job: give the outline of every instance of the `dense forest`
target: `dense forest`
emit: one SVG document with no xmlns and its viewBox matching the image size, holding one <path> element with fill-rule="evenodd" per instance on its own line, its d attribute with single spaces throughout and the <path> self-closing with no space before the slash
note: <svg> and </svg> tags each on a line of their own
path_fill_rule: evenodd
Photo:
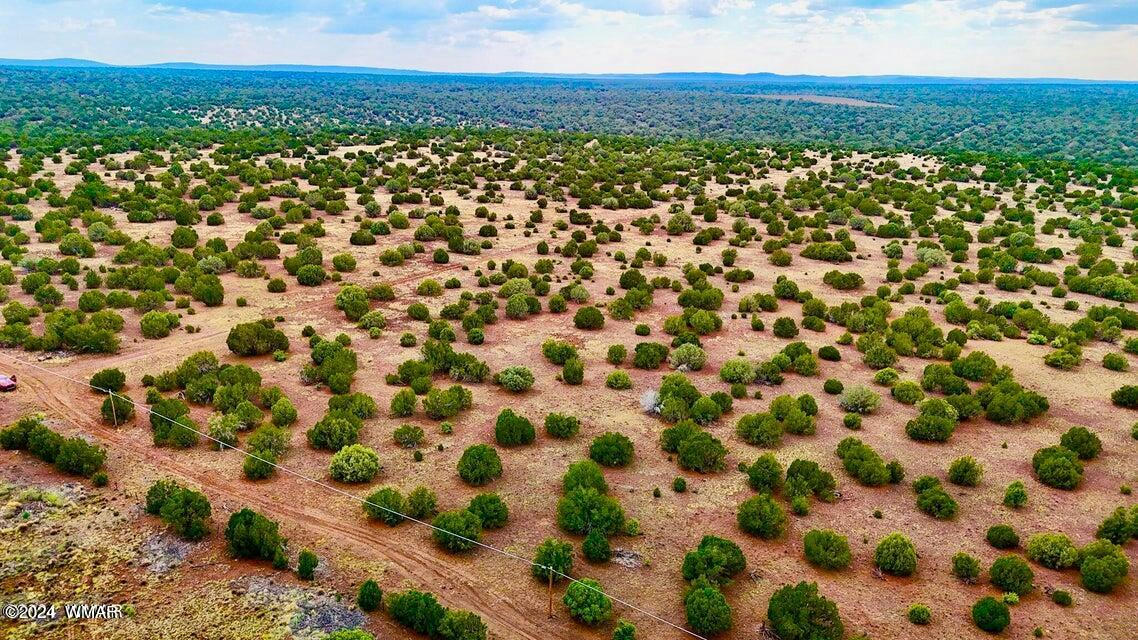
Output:
<svg viewBox="0 0 1138 640">
<path fill-rule="evenodd" d="M 45 135 L 66 140 L 135 128 L 272 126 L 302 129 L 339 127 L 502 126 L 670 137 L 742 139 L 763 143 L 829 144 L 871 150 L 974 151 L 1022 154 L 1138 166 L 1138 147 L 1133 126 L 1138 120 L 1138 84 L 889 84 L 877 85 L 773 84 L 720 80 L 638 80 L 448 76 L 409 76 L 146 69 L 32 69 L 11 67 L 0 70 L 0 143 L 26 145 Z M 762 97 L 795 95 L 845 97 L 885 106 L 854 106 Z"/>
</svg>

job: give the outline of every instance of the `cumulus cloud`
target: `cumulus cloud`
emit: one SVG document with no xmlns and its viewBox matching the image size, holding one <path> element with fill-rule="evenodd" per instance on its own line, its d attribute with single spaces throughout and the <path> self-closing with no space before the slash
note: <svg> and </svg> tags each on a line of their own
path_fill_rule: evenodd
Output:
<svg viewBox="0 0 1138 640">
<path fill-rule="evenodd" d="M 86 57 L 123 64 L 184 60 L 234 64 L 295 63 L 353 65 L 463 71 L 521 70 L 561 72 L 770 71 L 785 73 L 958 75 L 1138 78 L 1138 69 L 1128 62 L 1138 50 L 1138 1 L 1128 0 L 6 0 L 0 4 L 0 57 Z"/>
</svg>

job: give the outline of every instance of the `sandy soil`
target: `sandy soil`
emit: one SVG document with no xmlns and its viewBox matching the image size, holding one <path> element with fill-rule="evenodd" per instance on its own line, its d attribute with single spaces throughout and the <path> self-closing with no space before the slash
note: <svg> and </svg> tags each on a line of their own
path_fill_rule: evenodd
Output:
<svg viewBox="0 0 1138 640">
<path fill-rule="evenodd" d="M 860 486 L 843 472 L 833 448 L 846 435 L 837 401 L 820 390 L 824 378 L 871 385 L 872 374 L 852 347 L 841 347 L 842 362 L 823 362 L 818 378 L 790 375 L 780 388 L 762 388 L 763 399 L 736 400 L 734 412 L 710 428 L 729 448 L 726 472 L 706 476 L 682 471 L 656 444 L 664 423 L 640 411 L 638 397 L 669 371 L 628 369 L 634 389 L 616 392 L 604 388 L 609 344 L 636 345 L 633 326 L 642 322 L 654 327 L 650 340 L 668 341 L 659 329 L 665 317 L 681 312 L 673 294 L 660 291 L 653 307 L 627 323 L 607 319 L 603 332 L 577 331 L 568 312 L 487 326 L 485 346 L 455 345 L 476 354 L 495 370 L 518 363 L 530 366 L 538 379 L 532 391 L 516 397 L 488 384 L 472 385 L 475 407 L 456 418 L 452 436 L 420 414 L 406 420 L 383 417 L 368 421 L 360 440 L 380 453 L 385 470 L 373 485 L 339 487 L 361 497 L 381 485 L 433 487 L 443 509 L 460 507 L 479 492 L 458 480 L 454 465 L 470 444 L 492 442 L 495 416 L 506 406 L 530 418 L 540 431 L 535 445 L 501 450 L 505 474 L 486 488 L 500 493 L 511 509 L 510 524 L 485 536 L 485 542 L 527 557 L 542 539 L 561 535 L 553 519 L 566 465 L 585 456 L 592 437 L 611 430 L 626 434 L 637 444 L 634 464 L 605 474 L 629 516 L 640 520 L 644 536 L 614 538 L 612 546 L 641 554 L 645 566 L 591 565 L 578 555 L 574 574 L 597 578 L 611 593 L 679 624 L 683 622 L 680 562 L 705 533 L 728 537 L 742 545 L 753 573 L 727 588 L 736 626 L 722 638 L 756 638 L 770 594 L 784 583 L 813 579 L 839 606 L 848 629 L 879 638 L 914 637 L 904 611 L 915 601 L 931 606 L 934 620 L 921 637 L 983 637 L 967 617 L 972 601 L 995 590 L 988 585 L 962 586 L 948 573 L 952 554 L 963 549 L 980 557 L 985 567 L 1000 554 L 983 541 L 987 526 L 1007 521 L 1025 538 L 1039 531 L 1064 531 L 1080 544 L 1090 541 L 1098 524 L 1115 506 L 1136 504 L 1118 488 L 1138 481 L 1138 446 L 1127 434 L 1138 414 L 1110 407 L 1109 392 L 1135 377 L 1105 370 L 1098 363 L 1109 345 L 1091 345 L 1082 369 L 1064 374 L 1043 366 L 1044 348 L 1017 341 L 969 343 L 1011 366 L 1024 384 L 1050 397 L 1052 412 L 1028 425 L 1005 427 L 977 420 L 964 424 L 945 445 L 919 444 L 904 436 L 904 425 L 916 411 L 889 398 L 857 435 L 888 459 L 901 460 L 910 479 L 929 473 L 943 478 L 951 459 L 973 454 L 987 470 L 979 488 L 947 487 L 960 503 L 961 516 L 947 523 L 919 513 L 908 485 L 872 489 Z M 308 448 L 303 433 L 324 413 L 329 393 L 302 385 L 298 374 L 309 353 L 300 328 L 311 324 L 321 335 L 350 334 L 361 365 L 352 390 L 367 392 L 385 409 L 398 388 L 386 385 L 383 377 L 419 351 L 398 346 L 399 335 L 408 330 L 424 341 L 427 327 L 403 313 L 422 279 L 457 277 L 463 288 L 425 301 L 435 312 L 464 291 L 478 291 L 474 272 L 490 259 L 536 261 L 535 247 L 548 231 L 526 238 L 521 227 L 533 205 L 507 189 L 504 203 L 488 206 L 498 214 L 500 237 L 479 257 L 452 255 L 450 265 L 435 265 L 423 254 L 392 270 L 378 264 L 380 251 L 411 240 L 412 230 L 395 230 L 372 247 L 351 247 L 347 240 L 360 207 L 351 199 L 348 214 L 325 217 L 324 257 L 350 251 L 360 264 L 344 281 L 394 284 L 398 300 L 381 304 L 390 324 L 382 337 L 373 341 L 334 309 L 335 283 L 305 289 L 286 276 L 279 260 L 263 262 L 271 277 L 284 276 L 290 288 L 284 296 L 264 294 L 264 280 L 225 275 L 226 305 L 182 317 L 202 332 L 148 341 L 139 335 L 137 314 L 127 309 L 122 352 L 114 356 L 50 356 L 5 350 L 0 356 L 4 370 L 20 374 L 21 389 L 0 399 L 0 425 L 34 409 L 46 412 L 65 432 L 83 434 L 109 447 L 110 494 L 137 504 L 151 481 L 171 475 L 201 488 L 214 504 L 215 534 L 194 553 L 195 569 L 177 569 L 163 588 L 192 593 L 206 583 L 242 573 L 270 573 L 265 566 L 225 560 L 221 530 L 229 513 L 248 505 L 281 522 L 292 549 L 313 548 L 332 568 L 321 584 L 350 595 L 365 577 L 376 577 L 386 591 L 412 585 L 436 592 L 443 604 L 479 612 L 497 638 L 608 638 L 612 628 L 590 630 L 572 622 L 558 603 L 554 620 L 545 619 L 546 593 L 524 564 L 483 550 L 467 555 L 448 554 L 431 543 L 427 530 L 406 524 L 394 529 L 365 520 L 357 503 L 300 478 L 281 475 L 257 484 L 243 479 L 239 453 L 211 451 L 204 443 L 188 451 L 155 448 L 146 419 L 115 429 L 98 421 L 99 396 L 14 360 L 33 359 L 56 374 L 84 380 L 102 367 L 120 367 L 128 376 L 128 393 L 141 402 L 140 376 L 170 368 L 195 351 L 210 350 L 227 362 L 245 362 L 261 371 L 265 385 L 280 385 L 301 411 L 284 464 L 305 477 L 326 481 L 330 454 Z M 844 497 L 835 504 L 816 503 L 810 516 L 792 518 L 786 539 L 769 543 L 748 537 L 735 527 L 735 507 L 752 493 L 734 467 L 763 453 L 735 438 L 734 426 L 740 415 L 765 410 L 773 396 L 811 392 L 819 400 L 818 433 L 809 437 L 787 436 L 776 454 L 785 465 L 796 458 L 813 459 L 836 475 Z M 821 282 L 833 266 L 796 256 L 787 269 L 772 268 L 756 242 L 741 252 L 736 266 L 753 269 L 757 278 L 725 294 L 723 330 L 703 340 L 709 364 L 690 378 L 705 392 L 726 389 L 715 374 L 721 362 L 741 352 L 753 360 L 766 359 L 788 343 L 730 317 L 742 295 L 769 291 L 777 275 L 785 274 L 832 303 L 866 294 L 884 282 L 883 240 L 854 234 L 862 258 L 839 268 L 864 275 L 865 290 L 842 295 Z M 1038 626 L 1051 638 L 1127 638 L 1138 622 L 1138 581 L 1132 578 L 1108 597 L 1081 589 L 1076 572 L 1055 572 L 1035 566 L 1038 589 L 1015 607 L 1007 637 L 1025 638 Z M 1092 428 L 1103 438 L 1103 456 L 1087 465 L 1087 481 L 1076 493 L 1051 490 L 1032 479 L 1029 457 L 1075 423 Z M 288 361 L 235 358 L 224 345 L 233 323 L 280 315 L 293 347 Z M 678 278 L 686 262 L 717 262 L 725 240 L 697 252 L 689 237 L 668 238 L 660 229 L 647 238 L 633 229 L 601 253 L 644 246 L 669 256 L 665 267 L 645 266 L 644 275 Z M 802 534 L 814 527 L 832 528 L 850 537 L 854 566 L 839 574 L 813 569 L 802 556 Z M 920 553 L 920 571 L 911 579 L 873 577 L 872 551 L 880 537 L 899 529 L 912 537 Z M 571 388 L 555 380 L 559 370 L 541 357 L 540 344 L 550 336 L 576 343 L 587 365 L 585 385 Z M 136 630 L 171 618 L 174 604 L 145 589 L 126 589 L 123 596 L 137 604 Z M 1076 320 L 1041 288 L 1038 294 L 1006 294 L 986 285 L 964 285 L 961 295 L 1052 303 L 1047 311 L 1057 322 Z M 257 222 L 225 205 L 225 226 L 197 228 L 203 242 L 216 234 L 234 245 Z M 540 424 L 551 410 L 580 416 L 583 431 L 568 443 L 544 436 Z M 594 279 L 584 284 L 595 301 L 607 301 L 621 271 L 615 261 L 598 254 Z M 392 442 L 391 431 L 404 422 L 420 424 L 428 434 L 422 463 Z M 643 638 L 681 638 L 682 634 L 618 604 L 615 615 L 635 621 Z M 0 466 L 16 476 L 51 473 L 26 455 L 4 451 Z M 1008 482 L 1024 480 L 1031 496 L 1027 508 L 1014 512 L 999 505 Z M 165 242 L 173 223 L 130 224 L 117 212 L 130 235 Z M 666 203 L 648 212 L 593 210 L 609 226 L 655 212 L 667 219 Z M 1062 610 L 1040 593 L 1044 586 L 1069 589 L 1078 606 Z M 804 331 L 800 338 L 815 348 L 835 341 L 841 330 L 829 324 L 823 333 Z M 130 637 L 109 621 L 84 628 L 91 637 Z M 383 637 L 404 637 L 384 616 L 371 616 L 369 625 Z M 444 193 L 475 229 L 475 202 Z M 798 304 L 784 302 L 777 313 L 763 314 L 768 326 L 779 316 L 801 317 Z M 910 379 L 918 378 L 925 361 L 907 357 L 898 368 Z M 109 264 L 114 249 L 104 247 L 86 265 Z M 678 495 L 669 489 L 674 476 L 685 476 L 690 491 Z M 568 281 L 568 260 L 555 259 L 555 280 Z M 155 520 L 134 514 L 131 527 L 157 527 Z M 799 169 L 766 178 L 781 188 Z M 1052 236 L 1044 246 L 1074 247 L 1071 240 Z M 953 275 L 947 268 L 932 270 L 921 282 Z M 31 255 L 49 255 L 55 247 L 33 243 Z M 894 311 L 926 304 L 913 294 Z M 927 158 L 909 157 L 903 166 L 933 165 Z M 1084 308 L 1103 301 L 1072 293 Z M 519 228 L 508 231 L 500 222 L 511 214 Z M 1121 263 L 1128 247 L 1105 251 Z M 196 407 L 194 416 L 204 423 L 209 410 Z M 1138 545 L 1131 543 L 1126 552 L 1138 562 Z M 231 304 L 240 295 L 249 299 L 248 308 Z M 1044 267 L 1059 273 L 1068 260 Z M 942 312 L 933 306 L 932 317 L 944 325 Z M 81 292 L 64 292 L 70 306 Z M 908 246 L 902 268 L 914 261 Z M 16 286 L 11 297 L 27 301 Z M 196 563 L 223 562 L 202 570 Z"/>
</svg>

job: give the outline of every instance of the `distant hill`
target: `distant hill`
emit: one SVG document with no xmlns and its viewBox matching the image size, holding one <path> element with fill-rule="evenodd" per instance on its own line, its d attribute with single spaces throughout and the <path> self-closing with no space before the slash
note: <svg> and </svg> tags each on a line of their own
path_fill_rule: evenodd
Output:
<svg viewBox="0 0 1138 640">
<path fill-rule="evenodd" d="M 33 60 L 0 58 L 0 66 L 19 67 L 149 69 L 345 74 L 400 76 L 435 76 L 620 80 L 647 80 L 720 83 L 718 82 L 738 82 L 780 84 L 904 85 L 911 84 L 1134 84 L 1134 81 L 1110 81 L 1069 78 L 1017 78 L 891 75 L 869 75 L 835 76 L 799 74 L 788 75 L 764 72 L 738 74 L 718 72 L 671 72 L 636 74 L 547 73 L 518 71 L 496 72 L 445 72 L 361 66 L 287 64 L 242 65 L 197 63 L 193 62 L 169 62 L 141 65 L 115 65 L 78 58 L 57 58 Z"/>
<path fill-rule="evenodd" d="M 84 59 L 74 58 L 63 58 L 41 59 L 36 60 L 30 59 L 22 59 L 0 58 L 0 66 L 23 67 L 58 67 L 71 68 L 94 67 L 111 67 L 114 65 Z"/>
</svg>

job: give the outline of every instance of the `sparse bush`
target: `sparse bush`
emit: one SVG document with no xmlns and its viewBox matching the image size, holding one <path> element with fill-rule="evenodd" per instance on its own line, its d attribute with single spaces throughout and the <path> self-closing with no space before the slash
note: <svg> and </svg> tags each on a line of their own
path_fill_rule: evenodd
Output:
<svg viewBox="0 0 1138 640">
<path fill-rule="evenodd" d="M 595 438 L 590 446 L 589 455 L 591 459 L 605 466 L 614 467 L 627 466 L 633 459 L 633 444 L 631 440 L 622 434 L 612 432 L 608 432 Z"/>
<path fill-rule="evenodd" d="M 713 636 L 724 632 L 732 627 L 732 612 L 723 595 L 718 589 L 708 586 L 693 588 L 685 598 L 685 611 L 688 624 L 695 632 L 705 636 Z"/>
<path fill-rule="evenodd" d="M 776 590 L 768 602 L 767 617 L 771 623 L 771 629 L 780 640 L 841 640 L 844 636 L 844 627 L 839 616 L 837 607 L 833 602 L 818 594 L 817 583 L 799 582 L 796 586 L 786 585 Z"/>
<path fill-rule="evenodd" d="M 573 562 L 572 547 L 571 543 L 547 537 L 536 549 L 531 571 L 535 578 L 545 583 L 549 580 L 550 568 L 552 568 L 554 582 L 559 582 L 570 574 Z"/>
<path fill-rule="evenodd" d="M 953 555 L 951 569 L 953 575 L 961 581 L 967 584 L 972 584 L 976 582 L 980 576 L 981 570 L 979 561 L 973 556 L 964 552 L 959 552 Z"/>
<path fill-rule="evenodd" d="M 781 506 L 776 503 L 770 495 L 760 495 L 745 500 L 737 510 L 737 524 L 743 531 L 767 540 L 771 540 L 781 537 L 785 531 L 788 520 L 786 515 Z"/>
<path fill-rule="evenodd" d="M 359 444 L 353 444 L 344 447 L 335 453 L 331 460 L 329 471 L 332 478 L 340 482 L 349 483 L 362 483 L 372 481 L 381 468 L 378 456 L 374 450 Z"/>
<path fill-rule="evenodd" d="M 839 399 L 839 403 L 843 410 L 863 415 L 874 413 L 880 405 L 880 397 L 877 393 L 862 385 L 846 388 L 842 393 Z"/>
<path fill-rule="evenodd" d="M 1017 555 L 1006 555 L 996 560 L 989 570 L 990 579 L 993 585 L 1005 592 L 1011 592 L 1023 596 L 1031 592 L 1033 588 L 1034 571 Z"/>
<path fill-rule="evenodd" d="M 888 535 L 881 540 L 876 548 L 874 555 L 875 565 L 884 572 L 892 575 L 903 576 L 913 575 L 917 568 L 917 557 L 915 548 L 909 538 L 897 531 Z"/>
<path fill-rule="evenodd" d="M 1026 548 L 1028 558 L 1048 568 L 1056 570 L 1062 570 L 1076 565 L 1079 560 L 1079 551 L 1066 535 L 1059 533 L 1040 533 L 1032 536 L 1028 541 Z"/>
<path fill-rule="evenodd" d="M 551 413 L 546 416 L 544 424 L 546 431 L 550 436 L 563 439 L 567 439 L 573 437 L 580 430 L 580 422 L 578 418 L 574 416 L 556 413 Z"/>
<path fill-rule="evenodd" d="M 435 528 L 432 532 L 433 539 L 442 547 L 452 552 L 464 552 L 474 549 L 482 534 L 482 523 L 478 516 L 465 509 L 460 509 L 441 513 L 433 520 L 432 524 Z"/>
<path fill-rule="evenodd" d="M 1102 446 L 1101 440 L 1093 433 L 1084 427 L 1080 426 L 1075 426 L 1066 431 L 1061 437 L 1060 441 L 1060 445 L 1076 453 L 1080 460 L 1089 460 L 1095 458 L 1101 452 Z"/>
<path fill-rule="evenodd" d="M 983 475 L 983 468 L 972 456 L 963 456 L 953 461 L 950 466 L 948 472 L 948 480 L 954 484 L 963 486 L 974 487 L 978 485 Z"/>
<path fill-rule="evenodd" d="M 1006 603 L 986 595 L 975 603 L 971 610 L 972 620 L 977 627 L 984 631 L 995 634 L 1004 630 L 1010 623 L 1010 611 Z"/>
<path fill-rule="evenodd" d="M 563 602 L 568 609 L 571 617 L 579 622 L 591 626 L 599 625 L 605 622 L 611 617 L 612 611 L 611 600 L 603 593 L 599 584 L 594 580 L 586 578 L 570 584 L 563 598 Z"/>
<path fill-rule="evenodd" d="M 1010 525 L 1004 524 L 990 526 L 986 533 L 986 539 L 989 544 L 997 549 L 1004 550 L 1018 547 L 1020 540 L 1018 535 Z"/>
<path fill-rule="evenodd" d="M 481 486 L 502 475 L 502 466 L 497 452 L 488 445 L 481 444 L 471 446 L 465 450 L 458 463 L 458 473 L 465 482 L 473 486 Z"/>
<path fill-rule="evenodd" d="M 818 567 L 829 570 L 838 570 L 847 568 L 851 561 L 851 554 L 846 537 L 829 530 L 812 529 L 804 536 L 804 549 L 807 560 L 812 564 Z"/>
<path fill-rule="evenodd" d="M 495 376 L 495 381 L 504 388 L 515 393 L 522 393 L 530 389 L 534 382 L 534 377 L 531 371 L 527 367 L 521 366 L 512 366 L 504 369 Z"/>
<path fill-rule="evenodd" d="M 383 592 L 377 583 L 373 579 L 368 579 L 361 584 L 358 590 L 356 599 L 357 605 L 362 611 L 371 612 L 376 611 L 381 606 Z"/>
<path fill-rule="evenodd" d="M 535 430 L 531 422 L 523 416 L 516 414 L 510 407 L 501 411 L 497 418 L 495 426 L 495 441 L 502 446 L 514 446 L 530 444 L 535 440 Z"/>
<path fill-rule="evenodd" d="M 1079 561 L 1081 581 L 1084 587 L 1095 593 L 1109 593 L 1119 584 L 1123 581 L 1128 573 L 1129 563 L 1127 556 L 1119 546 L 1107 540 L 1095 540 L 1084 547 L 1081 552 Z"/>
</svg>

